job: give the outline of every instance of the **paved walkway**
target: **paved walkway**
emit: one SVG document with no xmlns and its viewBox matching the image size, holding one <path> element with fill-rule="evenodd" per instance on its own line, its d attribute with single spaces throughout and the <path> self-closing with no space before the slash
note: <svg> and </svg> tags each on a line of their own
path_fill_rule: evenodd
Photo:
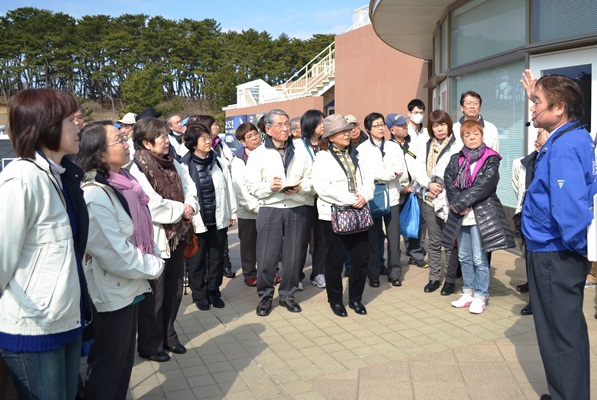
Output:
<svg viewBox="0 0 597 400">
<path fill-rule="evenodd" d="M 365 287 L 364 302 L 368 310 L 368 316 L 357 315 L 348 308 L 349 318 L 335 317 L 327 303 L 325 292 L 304 280 L 305 290 L 295 295 L 303 309 L 302 313 L 294 314 L 277 305 L 277 297 L 270 316 L 263 318 L 256 315 L 257 296 L 255 289 L 245 286 L 241 275 L 231 280 L 225 279 L 222 292 L 226 308 L 200 312 L 192 303 L 190 295 L 184 296 L 178 322 L 178 333 L 189 351 L 183 355 L 173 355 L 171 362 L 159 364 L 137 358 L 131 382 L 131 399 L 350 399 L 488 399 L 536 399 L 548 391 L 538 350 L 532 317 L 521 317 L 519 312 L 529 298 L 516 292 L 515 286 L 525 281 L 524 260 L 508 252 L 500 251 L 493 254 L 491 273 L 490 301 L 483 315 L 472 315 L 465 309 L 453 309 L 449 303 L 459 295 L 440 296 L 439 291 L 430 294 L 422 292 L 428 278 L 427 269 L 405 268 L 403 287 L 395 288 L 383 280 L 380 288 Z M 595 306 L 595 289 L 587 289 L 585 311 L 592 343 L 591 362 L 596 364 L 597 322 L 593 317 Z M 233 265 L 239 265 L 236 229 L 229 234 Z M 592 397 L 597 398 L 597 385 L 593 384 Z M 10 389 L 7 398 L 15 398 Z M 592 382 L 597 382 L 594 372 Z"/>
</svg>

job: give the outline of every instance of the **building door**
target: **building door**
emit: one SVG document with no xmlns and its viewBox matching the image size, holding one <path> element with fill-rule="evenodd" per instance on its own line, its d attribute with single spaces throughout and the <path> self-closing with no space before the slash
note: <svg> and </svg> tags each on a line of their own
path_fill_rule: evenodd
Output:
<svg viewBox="0 0 597 400">
<path fill-rule="evenodd" d="M 593 136 L 597 128 L 597 102 L 591 102 L 592 93 L 597 93 L 597 76 L 594 72 L 597 67 L 597 46 L 580 49 L 574 49 L 542 55 L 535 56 L 531 56 L 530 63 L 530 68 L 537 77 L 552 74 L 557 74 L 564 75 L 577 80 L 581 85 L 584 97 L 584 113 L 583 122 L 587 124 Z M 531 126 L 528 131 L 527 144 L 527 148 L 532 149 L 533 142 L 536 136 L 536 130 Z M 527 109 L 527 115 L 531 114 Z"/>
</svg>

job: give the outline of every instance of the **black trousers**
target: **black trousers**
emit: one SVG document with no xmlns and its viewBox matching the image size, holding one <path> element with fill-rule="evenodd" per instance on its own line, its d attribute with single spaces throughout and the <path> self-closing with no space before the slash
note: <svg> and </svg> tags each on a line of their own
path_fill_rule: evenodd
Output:
<svg viewBox="0 0 597 400">
<path fill-rule="evenodd" d="M 199 245 L 199 250 L 194 256 L 186 260 L 189 283 L 192 293 L 192 298 L 194 302 L 212 295 L 219 295 L 223 277 L 224 262 L 223 258 L 224 254 L 224 249 L 227 237 L 227 228 L 219 229 L 214 225 L 208 227 L 207 231 L 202 233 L 196 234 Z"/>
<path fill-rule="evenodd" d="M 368 260 L 370 256 L 369 250 L 368 231 L 346 235 L 339 235 L 333 232 L 331 221 L 321 221 L 322 228 L 325 238 L 325 266 L 326 289 L 329 304 L 342 304 L 343 300 L 342 273 L 344 261 L 345 249 L 348 249 L 352 263 L 349 273 L 349 282 L 348 293 L 349 301 L 361 301 L 367 277 L 368 265 Z"/>
<path fill-rule="evenodd" d="M 92 344 L 87 361 L 88 367 L 85 388 L 85 400 L 104 399 L 126 399 L 132 370 L 134 362 L 135 340 L 137 328 L 138 304 L 133 304 L 118 310 L 100 313 L 101 327 Z"/>
<path fill-rule="evenodd" d="M 382 229 L 383 217 L 373 218 L 374 225 L 369 228 L 368 232 L 368 250 L 369 254 L 368 263 L 368 276 L 369 280 L 379 280 L 381 271 L 380 262 L 380 247 L 379 243 L 380 235 L 380 229 Z M 353 265 L 354 265 L 352 258 L 352 252 L 350 258 Z M 351 267 L 352 270 L 352 264 Z"/>
<path fill-rule="evenodd" d="M 592 264 L 584 257 L 572 251 L 538 252 L 527 251 L 527 260 L 530 295 L 539 348 L 545 371 L 550 394 L 554 400 L 588 400 L 590 396 L 590 356 L 589 340 L 586 321 L 583 312 L 584 286 L 586 277 Z"/>
<path fill-rule="evenodd" d="M 312 245 L 312 270 L 310 276 L 310 280 L 313 281 L 315 276 L 325 273 L 325 254 L 324 250 L 325 246 L 324 241 L 324 237 L 319 218 L 318 210 L 316 206 L 305 206 L 306 216 L 306 235 L 302 250 L 303 254 L 302 253 L 301 269 L 299 277 L 300 281 L 304 280 L 305 275 L 303 271 L 306 262 L 308 246 L 310 242 Z"/>
<path fill-rule="evenodd" d="M 256 264 L 257 262 L 256 250 L 257 242 L 257 238 L 256 219 L 246 219 L 238 218 L 238 235 L 240 243 L 240 253 L 242 272 L 245 279 L 256 278 L 257 274 Z"/>
<path fill-rule="evenodd" d="M 164 271 L 160 277 L 149 281 L 154 294 L 147 297 L 139 304 L 138 331 L 138 354 L 150 356 L 164 350 L 164 346 L 172 347 L 180 343 L 174 325 L 182 298 L 184 269 L 183 258 L 184 246 L 182 241 L 172 253 L 170 258 L 165 260 Z"/>
</svg>

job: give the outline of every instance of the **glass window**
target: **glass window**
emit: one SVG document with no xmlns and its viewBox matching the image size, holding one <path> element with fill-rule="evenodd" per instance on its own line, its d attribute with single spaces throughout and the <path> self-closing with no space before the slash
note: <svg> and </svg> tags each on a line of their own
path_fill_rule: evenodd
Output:
<svg viewBox="0 0 597 400">
<path fill-rule="evenodd" d="M 525 44 L 525 0 L 503 0 L 497 1 L 475 0 L 453 11 L 451 15 L 450 35 L 450 66 L 453 67 L 484 58 L 526 45 Z"/>
<path fill-rule="evenodd" d="M 576 80 L 580 84 L 583 94 L 583 109 L 584 113 L 581 122 L 587 125 L 589 131 L 591 132 L 591 101 L 592 71 L 592 64 L 585 64 L 583 65 L 579 65 L 542 70 L 542 76 L 550 75 L 554 74 L 563 75 Z"/>
<path fill-rule="evenodd" d="M 491 68 L 478 72 L 462 75 L 453 79 L 451 86 L 452 90 L 450 95 L 452 104 L 451 115 L 456 116 L 455 123 L 462 115 L 459 102 L 460 94 L 470 89 L 480 94 L 482 98 L 481 114 L 484 119 L 494 124 L 498 128 L 500 143 L 499 153 L 503 156 L 500 166 L 500 180 L 498 186 L 497 194 L 504 206 L 516 208 L 517 200 L 511 185 L 512 164 L 514 159 L 525 155 L 525 109 L 528 105 L 525 93 L 519 81 L 526 65 L 523 60 L 516 62 Z"/>
<path fill-rule="evenodd" d="M 597 17 L 597 5 L 595 0 L 534 0 L 532 3 L 532 43 L 554 40 L 582 34 L 593 34 L 597 32 L 597 26 L 594 24 Z"/>
</svg>

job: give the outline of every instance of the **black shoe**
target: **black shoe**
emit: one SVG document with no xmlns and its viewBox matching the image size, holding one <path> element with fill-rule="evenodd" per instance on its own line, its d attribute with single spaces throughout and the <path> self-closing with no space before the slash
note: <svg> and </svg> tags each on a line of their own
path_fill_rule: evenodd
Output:
<svg viewBox="0 0 597 400">
<path fill-rule="evenodd" d="M 152 355 L 146 355 L 139 353 L 139 356 L 143 358 L 149 359 L 150 361 L 159 362 L 166 362 L 170 360 L 170 356 L 166 353 L 162 351 Z"/>
<path fill-rule="evenodd" d="M 455 283 L 448 283 L 446 282 L 442 288 L 440 295 L 445 296 L 453 294 L 455 291 Z"/>
<path fill-rule="evenodd" d="M 221 298 L 221 295 L 217 294 L 219 295 L 211 295 L 210 297 L 210 301 L 214 308 L 223 308 L 225 307 L 225 303 L 224 302 Z"/>
<path fill-rule="evenodd" d="M 392 278 L 388 277 L 388 280 L 392 285 L 393 286 L 397 287 L 402 286 L 402 283 L 399 278 Z"/>
<path fill-rule="evenodd" d="M 298 313 L 302 311 L 302 310 L 299 304 L 293 299 L 288 299 L 290 300 L 284 301 L 280 300 L 279 304 L 282 306 L 286 307 L 288 311 L 295 313 Z"/>
<path fill-rule="evenodd" d="M 348 306 L 352 309 L 358 314 L 362 315 L 366 315 L 367 313 L 367 311 L 364 305 L 359 301 L 349 301 Z"/>
<path fill-rule="evenodd" d="M 223 276 L 231 279 L 235 277 L 236 275 L 236 273 L 234 272 L 232 272 L 231 267 L 225 267 L 223 272 Z"/>
<path fill-rule="evenodd" d="M 272 302 L 271 298 L 267 298 L 260 301 L 257 307 L 256 312 L 258 316 L 268 316 L 271 312 Z"/>
<path fill-rule="evenodd" d="M 380 285 L 380 281 L 375 279 L 371 280 L 369 280 L 369 284 L 371 287 L 378 288 Z"/>
<path fill-rule="evenodd" d="M 330 306 L 336 316 L 343 317 L 347 317 L 347 312 L 343 304 L 330 304 Z"/>
<path fill-rule="evenodd" d="M 429 293 L 433 292 L 439 288 L 440 287 L 440 283 L 439 280 L 430 280 L 426 286 L 424 288 L 424 292 Z"/>
<path fill-rule="evenodd" d="M 520 285 L 515 286 L 520 293 L 527 293 L 529 291 L 529 287 L 528 282 Z"/>
<path fill-rule="evenodd" d="M 183 345 L 179 343 L 179 344 L 169 347 L 170 346 L 166 346 L 165 349 L 173 353 L 178 354 L 182 354 L 186 353 L 187 350 L 186 349 Z"/>
<path fill-rule="evenodd" d="M 532 315 L 533 314 L 532 310 L 531 303 L 530 303 L 525 306 L 525 307 L 521 309 L 520 313 L 524 316 L 528 315 Z"/>
<path fill-rule="evenodd" d="M 540 398 L 540 400 L 552 400 L 552 399 L 551 395 L 547 394 L 543 394 Z"/>
<path fill-rule="evenodd" d="M 389 275 L 389 270 L 387 268 L 383 267 L 381 267 L 380 271 L 380 275 Z"/>
<path fill-rule="evenodd" d="M 205 311 L 209 310 L 210 308 L 210 303 L 208 299 L 207 298 L 203 298 L 196 301 L 195 302 L 196 307 L 200 310 Z"/>
</svg>

